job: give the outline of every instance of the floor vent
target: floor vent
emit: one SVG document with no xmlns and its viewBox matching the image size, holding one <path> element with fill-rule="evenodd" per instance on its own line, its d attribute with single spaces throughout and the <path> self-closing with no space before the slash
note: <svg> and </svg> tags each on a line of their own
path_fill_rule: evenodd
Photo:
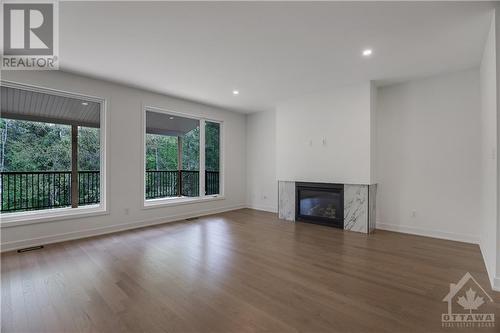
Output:
<svg viewBox="0 0 500 333">
<path fill-rule="evenodd" d="M 194 217 L 185 219 L 187 221 L 191 221 L 199 219 L 199 217 Z"/>
<path fill-rule="evenodd" d="M 42 244 L 41 246 L 37 246 L 31 247 L 26 248 L 17 250 L 18 253 L 21 253 L 31 251 L 42 249 L 45 247 Z"/>
</svg>

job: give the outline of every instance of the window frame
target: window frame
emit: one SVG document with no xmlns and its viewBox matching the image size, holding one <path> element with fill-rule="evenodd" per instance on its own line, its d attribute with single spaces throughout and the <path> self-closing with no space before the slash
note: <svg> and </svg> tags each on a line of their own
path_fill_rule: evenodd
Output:
<svg viewBox="0 0 500 333">
<path fill-rule="evenodd" d="M 65 97 L 91 101 L 100 104 L 100 199 L 100 203 L 77 208 L 67 207 L 18 212 L 1 213 L 0 228 L 55 221 L 109 214 L 109 187 L 107 154 L 109 149 L 109 116 L 107 108 L 107 101 L 105 98 L 51 88 L 5 80 L 0 80 L 0 86 Z"/>
<path fill-rule="evenodd" d="M 141 122 L 141 156 L 140 160 L 142 173 L 141 177 L 142 181 L 141 205 L 143 209 L 182 205 L 196 203 L 218 200 L 224 200 L 225 185 L 224 178 L 224 121 L 204 116 L 175 111 L 160 107 L 150 106 L 147 105 L 142 107 Z M 146 199 L 146 117 L 148 111 L 160 113 L 175 116 L 188 118 L 199 121 L 200 130 L 199 137 L 200 148 L 199 153 L 199 191 L 200 195 L 197 197 L 169 197 L 150 199 Z M 220 125 L 219 140 L 220 144 L 219 149 L 219 194 L 205 195 L 205 181 L 204 177 L 205 173 L 205 123 L 208 122 L 217 123 Z"/>
</svg>

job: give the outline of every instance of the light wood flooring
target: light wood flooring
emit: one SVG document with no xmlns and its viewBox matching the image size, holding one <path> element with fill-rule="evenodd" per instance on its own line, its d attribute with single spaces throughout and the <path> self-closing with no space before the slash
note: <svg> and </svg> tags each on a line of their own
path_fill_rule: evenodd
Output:
<svg viewBox="0 0 500 333">
<path fill-rule="evenodd" d="M 491 292 L 479 246 L 475 245 L 382 231 L 367 235 L 316 225 L 278 220 L 275 214 L 243 209 L 201 218 L 46 246 L 41 250 L 23 253 L 9 252 L 1 255 L 1 328 L 3 332 L 294 332 L 500 332 L 500 293 Z M 497 315 L 497 328 L 455 329 L 441 328 L 441 314 L 447 311 L 447 305 L 442 300 L 448 292 L 450 283 L 455 283 L 469 271 L 493 298 L 495 303 L 484 304 L 484 309 Z"/>
</svg>

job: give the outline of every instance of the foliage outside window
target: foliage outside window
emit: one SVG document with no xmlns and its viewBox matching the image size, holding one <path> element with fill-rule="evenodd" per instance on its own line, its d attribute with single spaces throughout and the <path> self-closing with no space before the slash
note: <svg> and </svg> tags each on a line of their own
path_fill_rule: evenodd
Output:
<svg viewBox="0 0 500 333">
<path fill-rule="evenodd" d="M 159 171 L 160 170 L 177 170 L 178 157 L 177 153 L 178 143 L 178 138 L 173 136 L 169 136 L 153 134 L 146 134 L 146 170 L 150 171 L 153 170 Z"/>
<path fill-rule="evenodd" d="M 220 123 L 205 121 L 205 174 L 205 193 L 208 195 L 220 194 Z"/>
<path fill-rule="evenodd" d="M 71 126 L 51 123 L 6 119 L 1 118 L 0 122 L 1 136 L 0 148 L 1 194 L 1 212 L 13 212 L 64 207 L 71 206 Z M 78 160 L 79 206 L 100 203 L 100 129 L 78 126 Z"/>
</svg>

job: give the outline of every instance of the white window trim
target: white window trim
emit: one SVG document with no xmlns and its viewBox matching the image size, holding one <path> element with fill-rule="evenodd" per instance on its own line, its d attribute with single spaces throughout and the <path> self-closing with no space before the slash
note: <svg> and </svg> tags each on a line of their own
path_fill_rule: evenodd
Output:
<svg viewBox="0 0 500 333">
<path fill-rule="evenodd" d="M 202 197 L 192 197 L 180 198 L 176 197 L 164 198 L 151 199 L 145 200 L 144 209 L 156 208 L 163 207 L 183 205 L 190 204 L 222 200 L 226 199 L 222 196 L 218 195 L 209 195 Z"/>
<path fill-rule="evenodd" d="M 0 228 L 55 221 L 109 214 L 108 201 L 109 203 L 109 187 L 107 155 L 109 148 L 109 115 L 107 109 L 107 101 L 103 98 L 38 86 L 10 81 L 0 80 L 0 86 L 25 90 L 66 97 L 86 100 L 98 103 L 100 104 L 100 203 L 96 205 L 91 205 L 75 208 L 67 207 L 20 212 L 4 213 L 0 214 Z"/>
<path fill-rule="evenodd" d="M 152 106 L 143 106 L 142 110 L 141 121 L 142 135 L 141 152 L 142 186 L 141 205 L 142 209 L 146 209 L 181 205 L 199 203 L 225 199 L 224 165 L 224 124 L 223 120 L 179 112 L 163 108 Z M 155 112 L 198 120 L 200 128 L 200 151 L 199 182 L 199 191 L 200 195 L 197 197 L 170 197 L 151 199 L 146 199 L 146 181 L 145 177 L 146 171 L 146 117 L 147 111 Z M 205 184 L 204 180 L 205 168 L 205 123 L 206 121 L 220 124 L 220 136 L 219 159 L 220 163 L 219 168 L 219 194 L 213 195 L 205 195 Z"/>
</svg>

